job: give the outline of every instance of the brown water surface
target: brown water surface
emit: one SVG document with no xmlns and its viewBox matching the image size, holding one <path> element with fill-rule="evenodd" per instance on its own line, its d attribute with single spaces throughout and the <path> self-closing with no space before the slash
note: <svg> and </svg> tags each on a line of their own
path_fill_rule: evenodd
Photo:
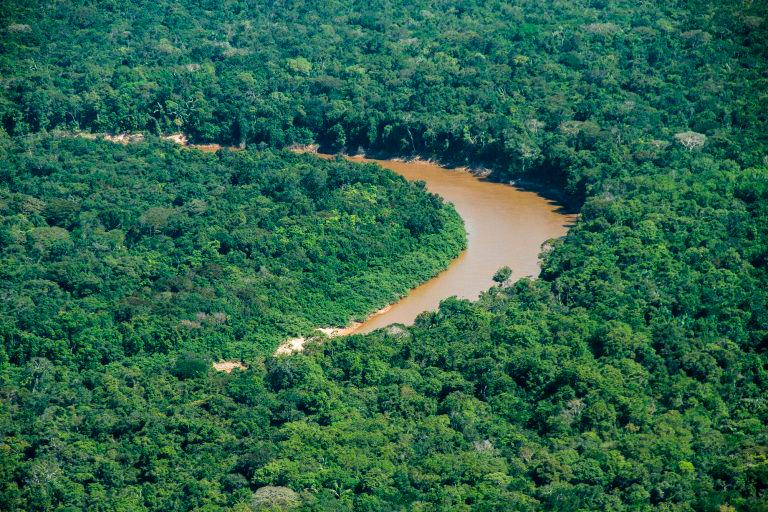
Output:
<svg viewBox="0 0 768 512">
<path fill-rule="evenodd" d="M 563 236 L 576 217 L 561 213 L 559 205 L 533 192 L 525 191 L 510 185 L 485 181 L 462 169 L 447 169 L 425 161 L 376 160 L 350 156 L 351 161 L 374 162 L 399 174 L 409 180 L 421 180 L 426 182 L 427 189 L 453 204 L 464 221 L 468 237 L 467 249 L 442 273 L 414 289 L 405 297 L 381 313 L 375 314 L 350 332 L 366 333 L 393 323 L 411 324 L 419 313 L 437 308 L 441 300 L 451 296 L 473 299 L 493 285 L 492 276 L 500 267 L 509 266 L 513 271 L 512 279 L 539 275 L 538 257 L 543 243 L 549 239 Z"/>
</svg>

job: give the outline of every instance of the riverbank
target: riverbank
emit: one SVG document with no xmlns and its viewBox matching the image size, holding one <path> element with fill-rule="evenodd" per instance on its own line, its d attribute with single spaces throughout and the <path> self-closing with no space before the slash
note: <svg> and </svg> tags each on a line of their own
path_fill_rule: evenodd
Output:
<svg viewBox="0 0 768 512">
<path fill-rule="evenodd" d="M 439 166 L 447 170 L 457 170 L 467 172 L 482 179 L 490 177 L 493 172 L 491 168 L 479 165 L 475 166 L 458 165 L 454 165 L 443 162 L 433 158 L 425 158 L 420 155 L 414 155 L 410 157 L 404 157 L 396 154 L 381 152 L 371 152 L 359 148 L 358 152 L 352 154 L 344 152 L 338 153 L 328 153 L 320 152 L 320 144 L 311 144 L 309 145 L 293 145 L 286 148 L 288 150 L 297 153 L 304 153 L 313 154 L 321 158 L 329 159 L 338 156 L 351 160 L 360 159 L 374 161 L 384 161 L 408 163 L 422 163 Z"/>
<path fill-rule="evenodd" d="M 407 156 L 397 153 L 385 151 L 371 151 L 360 147 L 356 153 L 329 153 L 321 152 L 320 144 L 310 144 L 308 145 L 294 145 L 284 148 L 293 152 L 314 154 L 321 158 L 334 158 L 338 156 L 351 159 L 365 159 L 379 162 L 383 161 L 413 163 L 424 163 L 441 167 L 450 170 L 465 171 L 482 180 L 487 180 L 494 183 L 511 185 L 522 190 L 536 193 L 548 200 L 557 202 L 563 214 L 575 214 L 579 211 L 581 203 L 577 198 L 567 195 L 562 189 L 545 182 L 525 178 L 507 179 L 499 179 L 500 170 L 495 168 L 492 164 L 479 163 L 468 165 L 464 163 L 427 156 L 417 153 Z"/>
<path fill-rule="evenodd" d="M 79 131 L 58 131 L 54 134 L 61 137 L 75 137 L 90 140 L 102 139 L 117 144 L 130 144 L 143 142 L 146 138 L 145 134 L 141 132 L 126 132 L 114 134 L 106 133 L 98 133 Z M 182 133 L 159 135 L 160 139 L 177 144 L 183 147 L 194 149 L 205 152 L 214 153 L 219 150 L 223 149 L 227 149 L 231 151 L 238 151 L 245 148 L 234 146 L 223 146 L 217 143 L 199 144 L 190 143 L 187 136 Z"/>
<path fill-rule="evenodd" d="M 429 191 L 452 203 L 464 221 L 468 238 L 467 248 L 440 274 L 413 289 L 400 300 L 369 316 L 366 320 L 340 328 L 325 330 L 329 337 L 368 332 L 394 323 L 411 324 L 420 313 L 437 309 L 441 300 L 453 296 L 474 300 L 484 291 L 493 286 L 492 276 L 501 266 L 510 266 L 513 270 L 513 279 L 538 275 L 541 246 L 552 239 L 564 236 L 577 216 L 563 213 L 560 204 L 531 191 L 509 184 L 496 183 L 485 179 L 487 175 L 465 168 L 445 168 L 432 161 L 420 158 L 379 160 L 359 155 L 342 155 L 348 160 L 361 163 L 375 163 L 408 179 L 424 181 Z M 306 340 L 290 339 L 278 349 L 281 355 L 303 349 Z M 296 152 L 316 154 L 320 158 L 328 159 L 336 156 L 317 152 L 317 145 L 290 148 Z"/>
<path fill-rule="evenodd" d="M 429 159 L 419 158 L 396 158 L 381 160 L 361 155 L 343 156 L 352 162 L 377 164 L 409 180 L 426 182 L 426 188 L 454 205 L 466 228 L 468 246 L 452 260 L 448 260 L 438 273 L 422 276 L 425 281 L 404 293 L 403 297 L 366 317 L 363 321 L 340 327 L 323 327 L 317 329 L 317 336 L 296 337 L 283 341 L 274 353 L 278 355 L 289 354 L 303 350 L 307 341 L 368 332 L 395 323 L 410 325 L 421 312 L 436 310 L 442 300 L 452 296 L 473 300 L 493 285 L 492 276 L 500 267 L 507 266 L 513 268 L 513 279 L 538 275 L 541 246 L 549 240 L 563 236 L 576 216 L 563 214 L 561 205 L 529 190 L 488 180 L 488 170 L 480 167 L 460 167 L 446 168 Z M 163 139 L 188 148 L 214 152 L 222 147 L 217 145 L 193 145 L 181 134 L 164 135 Z M 116 143 L 140 142 L 139 134 L 123 134 L 112 136 L 97 134 L 80 134 L 87 138 L 101 137 Z M 336 156 L 318 153 L 318 146 L 291 147 L 294 152 L 315 154 L 321 158 L 330 159 Z M 433 268 L 436 261 L 422 262 L 412 260 L 399 266 L 410 268 Z M 379 297 L 376 302 L 390 299 Z"/>
<path fill-rule="evenodd" d="M 379 315 L 386 314 L 394 305 L 388 305 L 371 314 L 362 322 L 353 322 L 345 327 L 327 327 L 314 329 L 323 336 L 296 337 L 288 339 L 281 343 L 273 354 L 277 356 L 285 355 L 289 355 L 293 353 L 303 351 L 307 342 L 313 340 L 319 340 L 344 336 L 354 334 L 367 322 Z"/>
</svg>

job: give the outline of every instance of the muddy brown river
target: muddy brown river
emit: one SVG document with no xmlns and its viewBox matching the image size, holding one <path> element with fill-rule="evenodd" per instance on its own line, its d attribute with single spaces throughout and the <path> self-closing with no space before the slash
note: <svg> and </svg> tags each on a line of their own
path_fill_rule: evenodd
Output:
<svg viewBox="0 0 768 512">
<path fill-rule="evenodd" d="M 441 300 L 452 296 L 473 299 L 493 285 L 492 276 L 500 267 L 509 266 L 513 271 L 512 279 L 539 275 L 538 257 L 543 243 L 549 239 L 563 236 L 576 217 L 561 213 L 559 205 L 533 192 L 525 191 L 510 185 L 485 181 L 464 170 L 444 168 L 432 163 L 421 161 L 374 160 L 350 156 L 351 161 L 374 162 L 410 180 L 421 180 L 426 183 L 427 189 L 453 204 L 464 221 L 468 238 L 467 249 L 442 273 L 414 289 L 400 301 L 376 314 L 346 333 L 366 333 L 393 323 L 411 324 L 419 313 L 437 308 Z"/>
</svg>

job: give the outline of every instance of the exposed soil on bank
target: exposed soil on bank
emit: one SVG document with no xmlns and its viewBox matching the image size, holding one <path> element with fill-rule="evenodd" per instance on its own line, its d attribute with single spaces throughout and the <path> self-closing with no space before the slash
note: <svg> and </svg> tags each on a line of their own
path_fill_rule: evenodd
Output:
<svg viewBox="0 0 768 512">
<path fill-rule="evenodd" d="M 241 370 L 246 370 L 248 367 L 239 361 L 219 361 L 212 364 L 213 368 L 218 371 L 229 373 L 236 369 Z"/>
<path fill-rule="evenodd" d="M 493 285 L 492 276 L 501 267 L 508 266 L 513 270 L 512 281 L 527 276 L 536 277 L 539 272 L 539 257 L 543 244 L 552 239 L 564 236 L 575 220 L 577 215 L 564 213 L 562 205 L 533 191 L 521 188 L 512 183 L 507 184 L 488 181 L 489 170 L 481 167 L 444 167 L 435 162 L 418 158 L 407 160 L 398 158 L 380 159 L 357 156 L 345 156 L 349 161 L 375 163 L 413 181 L 425 181 L 427 189 L 453 204 L 466 226 L 468 239 L 467 248 L 443 272 L 414 289 L 400 300 L 370 315 L 366 320 L 343 327 L 326 327 L 317 329 L 319 339 L 367 332 L 393 324 L 412 324 L 416 317 L 423 312 L 437 309 L 441 301 L 452 296 L 473 300 Z M 144 138 L 143 133 L 97 134 L 82 132 L 65 132 L 65 136 L 77 136 L 92 139 L 100 138 L 122 144 L 141 142 Z M 213 153 L 223 148 L 220 144 L 191 144 L 183 133 L 163 135 L 161 138 L 189 148 Z M 303 350 L 307 341 L 315 337 L 287 339 L 275 352 L 277 356 Z M 290 147 L 294 152 L 313 153 L 322 158 L 332 158 L 336 156 L 318 153 L 318 145 Z M 224 360 L 214 365 L 217 370 L 228 371 L 240 367 Z M 234 151 L 242 148 L 230 147 Z"/>
<path fill-rule="evenodd" d="M 552 239 L 564 236 L 577 216 L 564 213 L 561 205 L 532 191 L 522 189 L 511 184 L 496 183 L 483 179 L 487 174 L 483 169 L 445 168 L 434 162 L 420 159 L 407 160 L 399 159 L 380 160 L 357 156 L 345 156 L 348 160 L 358 162 L 374 162 L 412 181 L 424 181 L 428 190 L 451 202 L 464 220 L 468 236 L 468 247 L 445 271 L 414 289 L 399 301 L 373 314 L 363 322 L 351 324 L 346 327 L 321 329 L 323 333 L 330 337 L 369 332 L 396 323 L 410 325 L 421 312 L 437 309 L 441 300 L 453 296 L 474 300 L 493 285 L 492 276 L 500 267 L 509 266 L 513 270 L 512 281 L 527 276 L 536 277 L 539 272 L 539 257 L 543 244 Z M 283 343 L 276 353 L 286 354 L 303 349 L 305 339 L 296 338 Z M 296 152 L 311 152 L 322 158 L 332 158 L 336 156 L 318 153 L 316 146 L 292 148 Z"/>
</svg>

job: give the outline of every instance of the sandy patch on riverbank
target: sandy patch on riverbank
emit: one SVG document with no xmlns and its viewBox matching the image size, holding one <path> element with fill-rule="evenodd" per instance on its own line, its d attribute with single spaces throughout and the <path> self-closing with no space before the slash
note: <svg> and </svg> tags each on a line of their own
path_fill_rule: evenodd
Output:
<svg viewBox="0 0 768 512">
<path fill-rule="evenodd" d="M 75 137 L 90 140 L 104 139 L 110 142 L 125 145 L 127 144 L 140 142 L 144 140 L 144 135 L 141 133 L 123 133 L 117 134 L 99 133 L 95 133 L 79 131 L 57 131 L 56 134 L 61 137 Z"/>
<path fill-rule="evenodd" d="M 324 336 L 306 337 L 296 337 L 285 340 L 276 350 L 274 355 L 289 355 L 296 352 L 300 352 L 304 350 L 306 342 L 310 340 L 322 340 L 323 338 L 332 338 L 354 334 L 365 322 L 353 322 L 345 327 L 326 327 L 314 329 Z M 366 318 L 366 320 L 385 313 L 391 309 L 393 305 L 389 305 L 373 313 Z"/>
<path fill-rule="evenodd" d="M 280 345 L 279 345 L 274 354 L 276 356 L 285 355 L 289 355 L 295 352 L 299 352 L 304 350 L 304 346 L 308 339 L 304 337 L 297 337 L 295 338 L 291 338 L 285 341 Z"/>
<path fill-rule="evenodd" d="M 176 133 L 174 134 L 161 136 L 162 139 L 165 140 L 176 143 L 180 145 L 187 146 L 188 144 L 188 140 L 186 136 L 182 133 Z"/>
<path fill-rule="evenodd" d="M 140 133 L 133 134 L 127 133 L 115 134 L 117 135 L 104 134 L 103 137 L 106 140 L 115 143 L 124 144 L 136 143 L 140 142 L 144 140 L 144 135 Z"/>
<path fill-rule="evenodd" d="M 211 364 L 215 370 L 227 373 L 231 373 L 234 369 L 243 370 L 247 369 L 246 365 L 239 361 L 221 361 Z"/>
<path fill-rule="evenodd" d="M 178 144 L 185 147 L 199 150 L 205 152 L 215 152 L 225 147 L 217 143 L 203 144 L 190 144 L 186 135 L 182 133 L 173 134 L 161 136 L 162 139 Z M 241 150 L 242 148 L 234 146 L 225 146 L 228 150 L 235 151 Z"/>
<path fill-rule="evenodd" d="M 142 142 L 145 138 L 144 133 L 131 133 L 127 132 L 118 134 L 96 133 L 77 131 L 71 132 L 67 131 L 59 132 L 61 136 L 70 137 L 77 137 L 91 140 L 95 140 L 100 138 L 118 144 L 128 144 Z M 244 148 L 233 146 L 223 146 L 217 143 L 205 144 L 190 144 L 186 135 L 182 133 L 174 133 L 176 134 L 161 135 L 160 138 L 167 141 L 175 143 L 186 148 L 196 149 L 200 151 L 213 153 L 224 148 L 234 151 L 238 151 Z"/>
<path fill-rule="evenodd" d="M 304 145 L 295 144 L 285 148 L 295 153 L 306 153 L 317 154 L 319 151 L 319 144 L 312 144 Z"/>
</svg>

